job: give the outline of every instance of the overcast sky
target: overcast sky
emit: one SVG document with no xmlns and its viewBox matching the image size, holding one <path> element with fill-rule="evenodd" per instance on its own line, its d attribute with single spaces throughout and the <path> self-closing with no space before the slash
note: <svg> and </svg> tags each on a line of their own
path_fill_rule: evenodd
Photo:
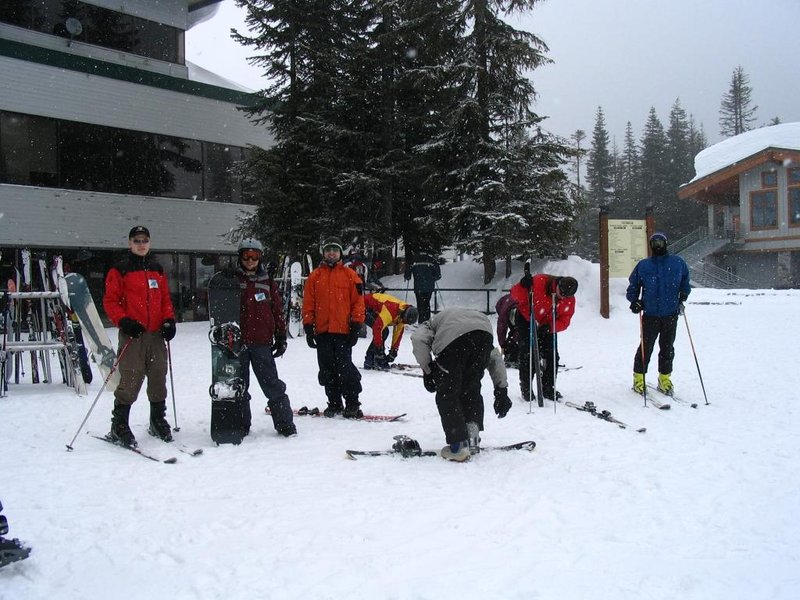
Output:
<svg viewBox="0 0 800 600">
<path fill-rule="evenodd" d="M 627 120 L 631 122 L 638 140 L 651 106 L 655 108 L 661 121 L 667 128 L 669 111 L 676 97 L 698 125 L 702 124 L 711 144 L 721 140 L 718 122 L 720 101 L 729 88 L 733 70 L 740 64 L 750 78 L 753 103 L 758 106 L 756 125 L 765 124 L 777 115 L 783 122 L 800 121 L 800 0 L 771 0 L 762 3 L 744 0 L 545 0 L 514 25 L 536 33 L 547 43 L 553 64 L 536 70 L 532 75 L 539 97 L 535 107 L 536 112 L 549 117 L 544 127 L 564 137 L 581 128 L 591 137 L 598 105 L 603 107 L 609 134 L 621 147 Z M 254 90 L 264 86 L 260 71 L 246 64 L 250 51 L 229 39 L 230 28 L 244 29 L 244 9 L 238 9 L 232 0 L 224 0 L 213 18 L 193 28 L 187 35 L 187 59 L 197 64 Z"/>
</svg>

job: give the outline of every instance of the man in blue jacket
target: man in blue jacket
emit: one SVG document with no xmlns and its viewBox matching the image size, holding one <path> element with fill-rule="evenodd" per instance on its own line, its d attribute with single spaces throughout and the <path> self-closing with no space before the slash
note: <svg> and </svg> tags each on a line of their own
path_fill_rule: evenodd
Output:
<svg viewBox="0 0 800 600">
<path fill-rule="evenodd" d="M 652 235 L 649 240 L 651 256 L 638 262 L 630 276 L 626 296 L 632 312 L 636 314 L 643 312 L 642 340 L 634 358 L 633 373 L 633 390 L 643 395 L 645 383 L 644 377 L 657 337 L 659 341 L 658 368 L 659 372 L 658 389 L 671 396 L 673 392 L 671 377 L 674 354 L 674 342 L 676 334 L 678 317 L 683 311 L 683 304 L 691 291 L 688 266 L 682 258 L 676 255 L 670 255 L 667 250 L 668 241 L 665 234 L 658 232 Z M 644 344 L 644 356 L 640 345 Z"/>
</svg>

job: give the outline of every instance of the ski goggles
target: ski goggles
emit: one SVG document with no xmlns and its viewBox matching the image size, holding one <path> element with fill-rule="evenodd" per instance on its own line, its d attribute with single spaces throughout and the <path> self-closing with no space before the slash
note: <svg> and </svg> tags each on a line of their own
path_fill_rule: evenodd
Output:
<svg viewBox="0 0 800 600">
<path fill-rule="evenodd" d="M 261 257 L 261 253 L 257 251 L 253 250 L 248 250 L 241 253 L 241 260 L 251 260 L 258 261 Z"/>
</svg>

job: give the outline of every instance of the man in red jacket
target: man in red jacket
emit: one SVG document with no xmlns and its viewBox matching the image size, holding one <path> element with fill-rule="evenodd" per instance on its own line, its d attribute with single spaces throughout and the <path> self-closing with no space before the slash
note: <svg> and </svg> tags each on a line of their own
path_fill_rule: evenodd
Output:
<svg viewBox="0 0 800 600">
<path fill-rule="evenodd" d="M 114 393 L 115 398 L 109 439 L 123 445 L 135 447 L 137 443 L 128 423 L 131 406 L 136 400 L 143 382 L 147 378 L 147 393 L 150 404 L 150 422 L 148 432 L 166 442 L 172 441 L 170 424 L 166 420 L 166 379 L 168 363 L 165 341 L 170 341 L 176 334 L 175 316 L 166 277 L 161 266 L 150 254 L 150 231 L 140 224 L 130 229 L 127 256 L 110 269 L 106 278 L 103 304 L 106 314 L 119 329 L 119 344 L 118 349 L 120 382 Z"/>
<path fill-rule="evenodd" d="M 531 350 L 530 337 L 531 309 L 529 293 L 532 294 L 532 300 L 542 373 L 542 393 L 545 399 L 553 400 L 555 383 L 555 369 L 559 358 L 552 334 L 564 331 L 569 325 L 575 309 L 575 294 L 579 285 L 575 278 L 540 274 L 533 276 L 526 274 L 511 290 L 511 297 L 517 302 L 516 326 L 519 336 L 519 362 L 521 393 L 524 401 L 531 398 L 528 372 Z M 555 301 L 555 323 L 553 323 L 553 305 Z M 535 368 L 531 371 L 535 377 Z"/>
</svg>

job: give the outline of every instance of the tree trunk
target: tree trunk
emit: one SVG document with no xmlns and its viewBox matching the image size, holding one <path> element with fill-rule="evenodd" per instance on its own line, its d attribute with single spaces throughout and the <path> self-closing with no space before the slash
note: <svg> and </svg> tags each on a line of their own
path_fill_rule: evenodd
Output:
<svg viewBox="0 0 800 600">
<path fill-rule="evenodd" d="M 484 285 L 490 283 L 494 277 L 496 273 L 496 267 L 495 258 L 494 254 L 490 250 L 484 249 L 483 255 L 484 277 Z"/>
<path fill-rule="evenodd" d="M 512 274 L 512 259 L 510 255 L 507 255 L 505 261 L 505 271 L 504 275 L 507 280 Z"/>
</svg>

